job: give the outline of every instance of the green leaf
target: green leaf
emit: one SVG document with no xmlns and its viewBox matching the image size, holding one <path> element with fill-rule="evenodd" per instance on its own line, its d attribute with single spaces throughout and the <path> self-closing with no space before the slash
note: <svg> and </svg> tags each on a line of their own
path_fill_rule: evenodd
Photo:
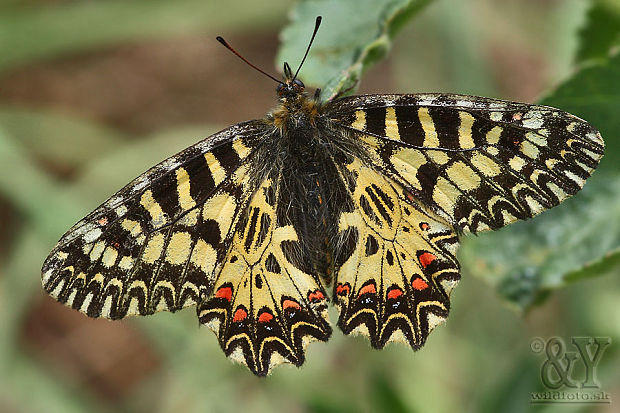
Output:
<svg viewBox="0 0 620 413">
<path fill-rule="evenodd" d="M 620 55 L 616 55 L 604 63 L 585 67 L 540 102 L 570 112 L 587 120 L 599 129 L 606 142 L 606 152 L 598 169 L 588 181 L 581 192 L 561 205 L 530 221 L 517 223 L 508 228 L 499 231 L 465 239 L 460 254 L 465 271 L 483 275 L 486 280 L 496 287 L 501 295 L 522 310 L 540 302 L 547 296 L 549 291 L 580 279 L 604 275 L 620 268 L 620 154 Z"/>
<path fill-rule="evenodd" d="M 614 46 L 620 45 L 620 3 L 615 0 L 598 0 L 594 1 L 588 12 L 586 23 L 579 33 L 580 43 L 576 58 L 579 62 L 592 59 L 603 59 L 607 57 L 610 49 Z"/>
<path fill-rule="evenodd" d="M 617 135 L 620 130 L 620 84 L 620 52 L 604 61 L 586 65 L 571 78 L 562 84 L 550 95 L 542 99 L 540 103 L 545 105 L 554 106 L 574 114 L 586 120 L 599 130 L 605 141 L 606 145 L 605 155 L 597 172 L 606 171 L 618 173 L 617 165 L 620 160 L 620 140 Z"/>
<path fill-rule="evenodd" d="M 432 0 L 347 0 L 343 1 L 331 0 L 301 1 L 293 11 L 291 24 L 281 32 L 282 43 L 277 58 L 279 67 L 286 60 L 296 69 L 305 51 L 313 29 L 315 18 L 329 10 L 329 14 L 324 15 L 321 27 L 300 75 L 307 84 L 323 87 L 322 98 L 327 101 L 342 91 L 349 92 L 357 85 L 363 72 L 384 57 L 391 47 L 393 37 L 405 23 Z"/>
</svg>

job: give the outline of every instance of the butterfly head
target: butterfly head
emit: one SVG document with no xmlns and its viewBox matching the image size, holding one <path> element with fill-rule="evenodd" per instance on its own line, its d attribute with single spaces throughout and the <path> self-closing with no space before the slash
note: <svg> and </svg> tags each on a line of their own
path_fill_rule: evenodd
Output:
<svg viewBox="0 0 620 413">
<path fill-rule="evenodd" d="M 279 84 L 276 90 L 279 98 L 288 98 L 296 96 L 304 93 L 305 87 L 302 81 L 298 79 L 293 79 L 295 80 L 290 80 L 285 83 Z"/>
<path fill-rule="evenodd" d="M 308 125 L 314 125 L 319 114 L 319 106 L 316 99 L 310 99 L 305 91 L 305 86 L 302 81 L 296 78 L 296 74 L 293 74 L 289 65 L 285 62 L 284 67 L 284 79 L 278 85 L 276 89 L 280 104 L 270 115 L 274 124 L 278 129 L 292 131 L 299 128 L 307 128 Z"/>
<path fill-rule="evenodd" d="M 296 100 L 295 98 L 299 97 L 304 95 L 305 87 L 302 81 L 296 78 L 292 73 L 290 66 L 285 61 L 284 66 L 284 81 L 278 84 L 276 91 L 281 101 L 287 101 Z"/>
</svg>

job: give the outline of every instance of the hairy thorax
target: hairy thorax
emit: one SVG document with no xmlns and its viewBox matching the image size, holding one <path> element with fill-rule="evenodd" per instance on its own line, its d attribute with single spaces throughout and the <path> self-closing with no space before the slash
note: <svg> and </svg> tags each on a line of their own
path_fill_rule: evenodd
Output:
<svg viewBox="0 0 620 413">
<path fill-rule="evenodd" d="M 300 94 L 294 96 L 281 98 L 279 106 L 272 112 L 268 119 L 272 121 L 274 126 L 280 131 L 282 136 L 296 135 L 302 131 L 309 128 L 316 129 L 320 115 L 320 108 L 318 103 L 313 99 L 308 98 L 306 94 Z"/>
</svg>

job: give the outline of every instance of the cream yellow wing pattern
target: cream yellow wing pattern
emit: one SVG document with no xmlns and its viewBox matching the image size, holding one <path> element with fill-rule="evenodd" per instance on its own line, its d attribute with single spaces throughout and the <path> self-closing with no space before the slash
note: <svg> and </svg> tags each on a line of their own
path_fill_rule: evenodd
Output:
<svg viewBox="0 0 620 413">
<path fill-rule="evenodd" d="M 456 233 L 444 220 L 415 202 L 407 191 L 394 181 L 366 165 L 357 157 L 352 162 L 341 168 L 342 179 L 347 181 L 354 207 L 342 213 L 339 224 L 340 245 L 336 258 L 336 281 L 334 287 L 335 300 L 340 309 L 339 326 L 345 333 L 359 333 L 369 336 L 372 346 L 378 348 L 393 340 L 406 342 L 416 349 L 422 346 L 431 330 L 447 317 L 450 305 L 450 293 L 459 281 L 458 263 L 455 257 L 458 241 Z"/>
<path fill-rule="evenodd" d="M 417 95 L 373 95 L 345 98 L 333 104 L 334 122 L 357 136 L 367 147 L 375 167 L 401 184 L 424 206 L 441 216 L 458 231 L 475 233 L 504 226 L 517 220 L 530 218 L 556 205 L 579 191 L 597 166 L 603 154 L 604 144 L 599 132 L 582 119 L 556 108 L 462 95 L 421 94 Z"/>
<path fill-rule="evenodd" d="M 297 231 L 286 211 L 289 202 L 281 202 L 282 175 L 278 174 L 273 178 L 265 178 L 252 198 L 245 214 L 239 216 L 231 246 L 216 280 L 214 292 L 210 298 L 199 305 L 198 314 L 201 323 L 207 325 L 217 333 L 221 347 L 232 360 L 245 364 L 258 376 L 267 375 L 273 367 L 284 362 L 299 366 L 304 362 L 306 345 L 313 340 L 327 341 L 332 331 L 327 321 L 327 296 L 318 277 L 308 267 Z"/>
<path fill-rule="evenodd" d="M 230 226 L 234 217 L 240 213 L 249 199 L 247 170 L 249 162 L 260 143 L 265 130 L 262 122 L 251 121 L 228 128 L 190 147 L 155 166 L 129 184 L 74 226 L 61 238 L 44 263 L 42 270 L 43 288 L 55 299 L 92 317 L 119 319 L 129 315 L 145 315 L 160 311 L 174 311 L 200 302 L 212 292 L 216 274 L 230 243 Z"/>
<path fill-rule="evenodd" d="M 339 325 L 345 333 L 358 332 L 369 336 L 373 346 L 380 348 L 391 340 L 406 341 L 415 349 L 422 345 L 431 329 L 447 316 L 450 304 L 449 295 L 459 279 L 459 265 L 455 257 L 459 234 L 498 228 L 520 219 L 526 219 L 556 205 L 579 190 L 597 166 L 603 154 L 604 145 L 600 134 L 587 122 L 555 108 L 460 95 L 425 94 L 421 95 L 375 95 L 347 97 L 332 103 L 327 109 L 334 126 L 343 130 L 342 135 L 362 144 L 361 156 L 339 165 L 341 179 L 348 184 L 353 206 L 343 213 L 339 221 L 340 241 L 336 257 L 336 278 L 334 296 L 340 309 Z"/>
</svg>

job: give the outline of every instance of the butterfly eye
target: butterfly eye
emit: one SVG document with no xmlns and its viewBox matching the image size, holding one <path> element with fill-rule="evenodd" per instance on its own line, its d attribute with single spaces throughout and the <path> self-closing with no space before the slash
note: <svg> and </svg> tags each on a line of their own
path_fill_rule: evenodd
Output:
<svg viewBox="0 0 620 413">
<path fill-rule="evenodd" d="M 296 78 L 293 82 L 295 86 L 297 86 L 302 89 L 306 88 L 305 87 L 305 86 L 301 80 L 297 79 Z"/>
</svg>

